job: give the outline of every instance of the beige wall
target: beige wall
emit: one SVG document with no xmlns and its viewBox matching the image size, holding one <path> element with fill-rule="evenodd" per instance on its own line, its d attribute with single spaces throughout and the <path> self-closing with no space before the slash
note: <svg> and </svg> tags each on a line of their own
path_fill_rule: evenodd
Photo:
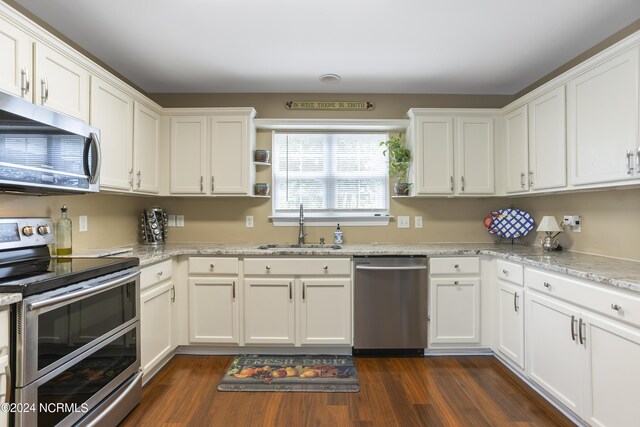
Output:
<svg viewBox="0 0 640 427">
<path fill-rule="evenodd" d="M 63 204 L 67 205 L 73 225 L 73 247 L 75 251 L 86 249 L 120 246 L 136 243 L 138 235 L 138 217 L 144 207 L 155 203 L 156 199 L 121 195 L 110 195 L 102 193 L 89 195 L 51 196 L 42 197 L 33 196 L 0 194 L 0 217 L 49 217 L 55 220 L 60 217 L 60 209 Z M 81 234 L 78 230 L 78 215 L 88 215 L 88 231 Z"/>
</svg>

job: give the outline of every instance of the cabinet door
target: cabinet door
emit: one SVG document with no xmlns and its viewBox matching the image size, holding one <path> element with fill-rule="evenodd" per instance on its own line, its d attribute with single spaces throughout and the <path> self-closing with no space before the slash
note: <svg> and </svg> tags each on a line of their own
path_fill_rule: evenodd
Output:
<svg viewBox="0 0 640 427">
<path fill-rule="evenodd" d="M 351 344 L 351 280 L 347 278 L 331 278 L 313 279 L 301 278 L 300 283 L 300 344 Z"/>
<path fill-rule="evenodd" d="M 457 119 L 457 143 L 456 148 L 458 184 L 459 194 L 491 194 L 495 193 L 494 182 L 494 150 L 493 119 L 480 117 L 462 117 Z"/>
<path fill-rule="evenodd" d="M 565 89 L 564 84 L 529 103 L 529 184 L 533 190 L 539 190 L 566 187 L 566 131 L 565 126 L 566 120 Z"/>
<path fill-rule="evenodd" d="M 31 85 L 32 73 L 32 39 L 25 33 L 8 22 L 0 18 L 0 58 L 3 58 L 0 62 L 0 90 L 8 92 L 32 101 L 32 89 Z"/>
<path fill-rule="evenodd" d="M 637 154 L 639 109 L 638 102 L 639 87 L 638 52 L 639 48 L 635 47 L 580 75 L 568 83 L 568 101 L 567 106 L 568 140 L 570 172 L 570 183 L 576 185 L 625 180 L 633 178 L 633 157 L 628 160 L 627 153 Z"/>
<path fill-rule="evenodd" d="M 211 174 L 209 183 L 212 194 L 248 194 L 248 171 L 249 163 L 248 150 L 249 142 L 248 127 L 248 116 L 226 116 L 224 117 L 211 117 L 210 170 Z"/>
<path fill-rule="evenodd" d="M 626 426 L 637 425 L 640 418 L 640 405 L 638 405 L 638 390 L 640 386 L 640 334 L 637 329 L 623 326 L 619 323 L 583 313 L 582 317 L 586 324 L 586 341 L 588 346 L 589 370 L 585 377 L 590 378 L 590 384 L 586 388 L 588 392 L 585 418 L 594 426 Z"/>
<path fill-rule="evenodd" d="M 429 343 L 480 343 L 480 278 L 474 278 L 456 279 L 430 278 L 430 316 Z"/>
<path fill-rule="evenodd" d="M 528 191 L 529 187 L 528 150 L 528 126 L 527 106 L 525 105 L 510 113 L 505 117 L 506 153 L 505 157 L 506 163 L 505 167 L 506 183 L 505 189 L 507 193 L 516 193 Z"/>
<path fill-rule="evenodd" d="M 579 312 L 571 306 L 531 292 L 527 292 L 525 309 L 526 315 L 526 324 L 527 372 L 529 377 L 571 410 L 579 415 L 583 407 L 582 395 L 585 384 L 584 377 L 586 370 L 586 352 L 579 342 L 578 335 Z"/>
<path fill-rule="evenodd" d="M 519 286 L 515 286 L 502 281 L 498 281 L 499 300 L 498 305 L 499 324 L 498 347 L 499 351 L 522 368 L 524 368 L 524 324 L 523 307 L 524 303 L 523 292 L 523 288 Z"/>
<path fill-rule="evenodd" d="M 189 116 L 185 117 L 171 117 L 171 181 L 170 192 L 176 194 L 199 194 L 204 193 L 204 181 L 206 166 L 206 117 L 200 116 Z"/>
<path fill-rule="evenodd" d="M 7 376 L 9 365 L 9 354 L 0 357 L 0 403 L 10 403 L 7 398 L 6 392 L 7 390 L 7 381 L 11 380 Z M 9 411 L 2 411 L 0 414 L 0 427 L 5 427 L 9 425 Z"/>
<path fill-rule="evenodd" d="M 136 101 L 134 105 L 134 137 L 133 141 L 134 151 L 133 157 L 134 161 L 135 185 L 134 190 L 147 193 L 159 193 L 159 169 L 160 147 L 160 115 L 148 107 Z"/>
<path fill-rule="evenodd" d="M 414 145 L 416 166 L 416 193 L 421 194 L 453 194 L 454 188 L 454 168 L 453 117 L 447 116 L 422 116 L 416 118 L 416 140 Z"/>
<path fill-rule="evenodd" d="M 239 344 L 239 300 L 238 277 L 220 278 L 208 277 L 204 278 L 189 278 L 189 330 L 190 342 L 203 343 L 228 343 Z"/>
<path fill-rule="evenodd" d="M 35 43 L 35 76 L 34 83 L 35 102 L 51 109 L 77 118 L 86 122 L 89 122 L 89 97 L 90 91 L 89 72 L 81 66 L 64 55 L 40 43 Z"/>
<path fill-rule="evenodd" d="M 250 278 L 244 277 L 244 341 L 248 344 L 295 344 L 294 292 L 294 278 Z"/>
<path fill-rule="evenodd" d="M 156 286 L 141 294 L 140 316 L 141 320 L 141 362 L 143 373 L 146 374 L 156 366 L 166 356 L 173 350 L 172 341 L 172 300 L 173 286 L 171 280 Z"/>
<path fill-rule="evenodd" d="M 100 136 L 102 159 L 100 178 L 100 186 L 109 188 L 127 191 L 131 189 L 133 178 L 132 162 L 133 126 L 133 111 L 134 103 L 132 97 L 108 83 L 92 75 L 91 80 L 91 107 L 90 124 L 100 130 Z"/>
</svg>

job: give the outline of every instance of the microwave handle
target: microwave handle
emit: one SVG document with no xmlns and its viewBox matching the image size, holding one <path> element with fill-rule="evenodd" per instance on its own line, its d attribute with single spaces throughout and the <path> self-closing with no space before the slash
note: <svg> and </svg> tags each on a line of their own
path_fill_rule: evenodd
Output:
<svg viewBox="0 0 640 427">
<path fill-rule="evenodd" d="M 83 298 L 89 295 L 96 294 L 122 285 L 134 279 L 140 275 L 139 270 L 123 277 L 94 286 L 47 299 L 42 301 L 35 302 L 27 304 L 27 310 L 32 311 L 55 305 L 64 302 L 69 303 Z"/>
<path fill-rule="evenodd" d="M 92 132 L 90 135 L 90 140 L 85 146 L 83 159 L 84 165 L 85 174 L 89 177 L 89 184 L 96 184 L 98 181 L 101 165 L 101 147 L 98 135 Z M 89 153 L 95 153 L 95 157 L 92 170 L 90 170 L 89 165 Z"/>
</svg>

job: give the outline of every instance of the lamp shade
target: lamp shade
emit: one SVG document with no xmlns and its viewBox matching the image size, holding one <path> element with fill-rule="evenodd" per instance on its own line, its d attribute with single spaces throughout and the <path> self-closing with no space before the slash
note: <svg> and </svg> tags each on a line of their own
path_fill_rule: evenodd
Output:
<svg viewBox="0 0 640 427">
<path fill-rule="evenodd" d="M 561 232 L 563 231 L 559 226 L 554 216 L 543 216 L 536 231 L 551 232 Z"/>
</svg>

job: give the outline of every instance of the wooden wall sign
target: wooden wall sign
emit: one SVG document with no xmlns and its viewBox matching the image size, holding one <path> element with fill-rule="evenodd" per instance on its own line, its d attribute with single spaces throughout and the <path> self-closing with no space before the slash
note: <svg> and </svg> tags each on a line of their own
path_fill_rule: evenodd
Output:
<svg viewBox="0 0 640 427">
<path fill-rule="evenodd" d="M 354 111 L 369 111 L 375 109 L 374 103 L 369 101 L 325 101 L 321 102 L 305 101 L 289 101 L 284 104 L 287 110 L 331 110 Z"/>
</svg>

